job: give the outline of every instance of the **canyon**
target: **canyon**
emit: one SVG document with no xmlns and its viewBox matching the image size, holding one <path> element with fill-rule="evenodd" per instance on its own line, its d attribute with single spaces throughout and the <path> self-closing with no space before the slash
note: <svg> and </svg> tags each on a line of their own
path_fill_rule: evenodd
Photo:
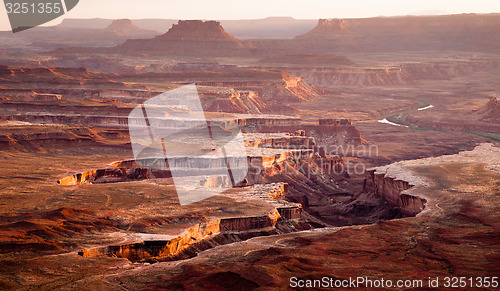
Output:
<svg viewBox="0 0 500 291">
<path fill-rule="evenodd" d="M 291 231 L 308 229 L 314 227 L 304 223 L 300 224 L 301 204 L 273 200 L 286 195 L 288 185 L 283 183 L 277 184 L 273 183 L 265 186 L 260 185 L 235 194 L 224 194 L 241 199 L 259 199 L 268 200 L 271 207 L 276 207 L 267 213 L 246 217 L 238 217 L 224 218 L 193 226 L 180 236 L 167 241 L 156 240 L 126 245 L 110 246 L 103 248 L 85 250 L 78 253 L 80 256 L 89 257 L 101 256 L 105 255 L 113 257 L 126 258 L 132 261 L 142 261 L 179 259 L 199 252 L 215 246 L 244 240 L 256 236 L 267 235 Z M 278 225 L 278 222 L 285 223 L 293 223 L 286 227 Z"/>
<path fill-rule="evenodd" d="M 415 184 L 410 190 L 415 197 L 423 197 L 427 200 L 425 210 L 414 218 L 388 221 L 359 227 L 337 228 L 328 228 L 270 237 L 253 238 L 249 242 L 231 245 L 226 249 L 216 249 L 205 252 L 180 266 L 164 263 L 154 267 L 150 266 L 137 271 L 129 270 L 107 277 L 114 283 L 137 289 L 146 285 L 158 288 L 179 288 L 209 286 L 216 288 L 225 288 L 219 277 L 230 278 L 231 286 L 251 285 L 255 288 L 262 286 L 278 287 L 289 283 L 290 275 L 305 279 L 311 271 L 321 277 L 329 274 L 341 278 L 363 275 L 376 276 L 379 271 L 389 266 L 395 270 L 387 275 L 387 280 L 396 280 L 402 276 L 424 279 L 431 275 L 446 276 L 451 273 L 469 276 L 478 272 L 496 272 L 495 246 L 487 247 L 483 245 L 494 245 L 497 239 L 495 233 L 499 223 L 494 222 L 498 215 L 496 211 L 498 196 L 494 193 L 499 189 L 491 179 L 498 181 L 498 148 L 485 143 L 472 151 L 442 157 L 400 162 L 377 170 L 393 172 L 395 178 Z M 272 266 L 278 276 L 266 276 L 266 269 Z M 447 181 L 442 181 L 436 174 L 447 172 Z M 161 281 L 151 279 L 152 275 L 160 273 L 163 277 Z M 194 272 L 201 275 L 196 278 L 189 276 Z M 474 252 L 474 259 L 470 259 L 468 252 Z M 390 251 L 391 256 L 378 255 Z M 201 270 L 213 265 L 209 272 Z M 361 266 L 355 265 L 360 261 L 365 261 Z M 457 172 L 458 168 L 469 172 Z M 457 244 L 462 244 L 457 252 Z M 377 183 L 386 183 L 379 179 Z"/>
<path fill-rule="evenodd" d="M 0 33 L 6 52 L 0 51 L 0 253 L 0 289 L 164 289 L 171 290 L 216 289 L 283 289 L 291 276 L 315 279 L 326 276 L 344 279 L 354 276 L 391 279 L 441 277 L 494 277 L 498 271 L 498 197 L 500 174 L 498 85 L 500 69 L 498 32 L 499 14 L 463 15 L 386 17 L 350 19 L 295 20 L 287 17 L 245 21 L 159 20 L 67 20 L 55 27 L 39 27 L 15 37 Z M 145 121 L 128 116 L 137 108 L 147 109 L 148 100 L 185 86 L 195 87 L 211 139 L 211 145 L 197 129 L 175 137 L 181 154 L 169 156 L 163 143 L 163 156 L 136 156 L 131 130 Z M 146 117 L 160 129 L 185 128 L 199 124 L 199 120 L 177 118 L 190 113 L 180 100 L 173 98 L 160 116 Z M 212 135 L 231 131 L 240 130 L 244 159 L 234 154 L 220 156 Z M 182 191 L 186 190 L 205 199 L 183 203 Z M 236 181 L 231 171 L 246 163 L 246 174 Z M 204 155 L 187 156 L 192 146 Z"/>
</svg>

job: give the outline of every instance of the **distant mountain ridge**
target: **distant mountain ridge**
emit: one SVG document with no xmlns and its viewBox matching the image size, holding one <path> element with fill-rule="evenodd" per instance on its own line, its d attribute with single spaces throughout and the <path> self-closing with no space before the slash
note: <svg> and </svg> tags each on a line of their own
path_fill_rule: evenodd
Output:
<svg viewBox="0 0 500 291">
<path fill-rule="evenodd" d="M 115 52 L 119 53 L 149 55 L 220 56 L 255 55 L 266 57 L 284 55 L 295 55 L 307 53 L 319 55 L 337 55 L 345 53 L 370 53 L 408 51 L 447 51 L 480 52 L 496 54 L 500 53 L 500 13 L 491 14 L 470 14 L 429 16 L 376 17 L 376 18 L 316 20 L 316 27 L 311 26 L 308 32 L 303 29 L 312 23 L 286 17 L 257 20 L 223 21 L 245 35 L 259 36 L 265 30 L 281 35 L 300 30 L 304 32 L 292 38 L 258 39 L 244 39 L 226 29 L 221 21 L 184 20 L 174 23 L 170 20 L 161 20 L 171 28 L 159 37 L 157 32 L 139 28 L 138 22 L 143 20 L 122 20 L 120 25 L 100 19 L 94 21 L 105 28 L 98 29 L 70 28 L 87 22 L 81 20 L 67 21 L 59 26 L 48 28 L 35 28 L 19 36 L 8 35 L 0 33 L 0 42 L 15 44 L 3 47 L 10 51 L 16 51 L 16 45 L 29 43 L 28 49 L 32 51 L 47 51 L 51 49 L 74 47 L 70 52 L 84 52 L 83 47 L 102 47 L 89 53 L 100 53 Z M 291 25 L 289 31 L 282 30 L 287 24 Z M 113 27 L 120 27 L 120 33 L 115 32 Z M 117 49 L 109 50 L 104 47 L 115 47 Z"/>
<path fill-rule="evenodd" d="M 257 38 L 274 39 L 290 39 L 299 34 L 305 33 L 316 26 L 317 19 L 295 19 L 291 17 L 269 17 L 262 19 L 238 20 L 218 20 L 228 33 L 239 39 L 253 39 Z M 63 20 L 61 24 L 56 27 L 65 28 L 88 28 L 101 29 L 106 27 L 112 23 L 114 19 L 72 19 L 68 18 Z M 157 32 L 164 33 L 180 20 L 178 19 L 133 19 L 132 23 L 140 28 L 157 31 Z"/>
</svg>

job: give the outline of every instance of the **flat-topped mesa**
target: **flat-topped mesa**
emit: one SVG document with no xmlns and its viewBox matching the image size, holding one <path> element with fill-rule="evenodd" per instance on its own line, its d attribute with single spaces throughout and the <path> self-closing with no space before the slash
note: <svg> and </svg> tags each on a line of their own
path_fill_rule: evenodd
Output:
<svg viewBox="0 0 500 291">
<path fill-rule="evenodd" d="M 326 19 L 319 19 L 318 23 L 318 27 L 326 27 L 331 30 L 334 31 L 344 31 L 345 29 L 345 23 L 343 19 L 334 19 L 330 20 Z"/>
<path fill-rule="evenodd" d="M 209 112 L 218 112 L 259 114 L 266 110 L 267 102 L 260 97 L 256 91 L 230 89 L 219 87 L 204 87 L 202 91 L 198 91 L 204 111 Z"/>
<path fill-rule="evenodd" d="M 387 172 L 387 167 L 382 167 L 378 168 L 368 169 L 365 173 L 365 178 L 364 190 L 372 192 L 382 197 L 391 204 L 399 207 L 404 216 L 414 216 L 424 210 L 426 202 L 426 199 L 407 193 L 406 191 L 416 186 L 421 186 L 426 184 L 424 182 L 410 174 L 406 173 L 404 169 L 395 167 L 391 168 L 391 172 Z"/>
<path fill-rule="evenodd" d="M 285 132 L 293 132 L 299 129 L 303 130 L 305 136 L 313 137 L 315 140 L 318 146 L 331 149 L 340 146 L 357 145 L 368 144 L 361 136 L 360 132 L 352 122 L 350 119 L 321 119 L 317 124 L 300 124 L 300 118 L 295 121 L 296 125 L 291 124 L 295 120 L 290 119 L 288 120 L 283 120 L 275 125 L 264 121 L 258 123 L 254 122 L 255 126 L 241 126 L 244 132 L 253 132 L 257 131 L 262 133 Z"/>
<path fill-rule="evenodd" d="M 154 240 L 122 245 L 115 245 L 79 251 L 78 255 L 86 257 L 109 256 L 113 257 L 126 258 L 133 262 L 149 260 L 173 260 L 186 258 L 194 256 L 199 252 L 213 247 L 247 239 L 251 237 L 276 234 L 280 232 L 288 232 L 300 230 L 295 227 L 301 227 L 302 208 L 301 204 L 275 199 L 286 195 L 288 188 L 287 183 L 274 183 L 267 185 L 258 185 L 246 188 L 244 193 L 223 194 L 238 201 L 255 200 L 269 203 L 269 211 L 249 216 L 239 216 L 219 219 L 195 225 L 179 236 L 169 240 Z M 283 221 L 287 221 L 290 226 L 286 227 L 279 224 Z M 312 228 L 309 225 L 306 229 Z"/>
<path fill-rule="evenodd" d="M 118 35 L 122 35 L 131 36 L 134 34 L 148 32 L 148 30 L 143 29 L 133 24 L 132 20 L 128 19 L 117 19 L 112 22 L 109 26 L 104 29 L 106 31 L 115 33 Z"/>
<path fill-rule="evenodd" d="M 426 158 L 414 160 L 406 160 L 379 167 L 368 169 L 365 173 L 365 180 L 364 191 L 370 191 L 383 197 L 391 204 L 399 206 L 403 214 L 407 216 L 414 216 L 426 209 L 442 209 L 438 205 L 439 200 L 435 199 L 440 195 L 438 191 L 420 191 L 431 185 L 426 178 L 418 174 L 418 168 L 434 166 L 438 166 L 474 163 L 484 164 L 485 168 L 495 172 L 500 173 L 500 149 L 489 143 L 484 143 L 477 146 L 473 150 L 460 152 L 457 154 Z M 446 201 L 451 200 L 452 196 Z"/>
<path fill-rule="evenodd" d="M 244 134 L 246 150 L 246 159 L 235 156 L 207 156 L 192 157 L 188 159 L 184 156 L 179 156 L 166 158 L 162 157 L 155 157 L 132 160 L 119 161 L 112 163 L 110 168 L 93 170 L 88 171 L 61 178 L 58 183 L 62 185 L 73 185 L 103 183 L 111 183 L 133 181 L 157 178 L 172 178 L 171 169 L 175 169 L 178 175 L 185 177 L 189 176 L 198 180 L 200 188 L 221 188 L 232 187 L 227 178 L 220 176 L 220 170 L 227 168 L 228 161 L 233 168 L 248 167 L 248 173 L 243 182 L 237 186 L 264 183 L 266 178 L 290 171 L 294 173 L 300 172 L 306 176 L 309 168 L 317 169 L 330 177 L 342 174 L 343 159 L 339 157 L 327 156 L 325 150 L 317 145 L 314 138 L 305 136 L 303 131 L 299 131 L 295 134 L 279 133 L 259 134 L 261 133 Z M 205 165 L 201 168 L 192 165 Z"/>
<path fill-rule="evenodd" d="M 114 20 L 109 26 L 104 29 L 108 31 L 119 32 L 126 31 L 134 29 L 139 29 L 137 26 L 133 25 L 132 21 L 129 19 L 116 19 L 118 20 Z"/>
<path fill-rule="evenodd" d="M 199 179 L 201 187 L 212 188 L 224 187 L 229 186 L 228 181 L 213 175 L 214 172 L 219 172 L 227 167 L 227 162 L 236 167 L 243 167 L 241 158 L 235 157 L 216 157 L 212 158 L 200 157 L 193 157 L 189 159 L 181 156 L 180 157 L 162 158 L 153 158 L 119 161 L 111 164 L 113 168 L 99 169 L 87 171 L 64 177 L 57 181 L 59 185 L 70 186 L 86 184 L 112 183 L 144 180 L 154 178 L 168 178 L 172 177 L 171 170 L 175 168 L 178 175 L 187 176 L 191 176 Z M 266 173 L 276 174 L 276 165 L 285 163 L 294 159 L 310 163 L 310 159 L 313 157 L 314 149 L 304 148 L 295 150 L 291 150 L 248 148 L 248 156 L 246 160 L 247 164 L 251 165 L 248 169 L 247 183 L 254 184 L 257 182 L 262 182 L 262 176 Z M 196 162 L 206 164 L 207 168 L 196 168 L 196 174 L 202 176 L 198 177 L 193 176 L 193 169 L 192 164 L 196 164 Z M 327 160 L 328 164 L 325 162 L 321 165 L 331 172 L 331 168 L 336 166 L 335 161 Z M 283 167 L 278 171 L 284 171 L 287 169 Z M 209 179 L 206 177 L 214 177 Z"/>
<path fill-rule="evenodd" d="M 305 136 L 305 132 L 299 129 L 295 134 L 283 133 L 248 133 L 244 134 L 245 146 L 249 147 L 260 148 L 297 149 L 313 149 L 316 143 L 313 137 Z"/>
<path fill-rule="evenodd" d="M 227 33 L 218 21 L 185 20 L 179 20 L 179 22 L 173 25 L 172 28 L 162 35 L 157 37 L 157 39 L 167 40 L 186 41 L 217 41 L 238 43 L 238 40 L 234 37 Z"/>
<path fill-rule="evenodd" d="M 340 35 L 346 34 L 349 32 L 346 28 L 344 19 L 334 19 L 330 20 L 326 19 L 319 19 L 318 24 L 313 30 L 304 34 L 298 36 L 294 39 L 325 39 L 336 38 Z"/>
<path fill-rule="evenodd" d="M 495 33 L 500 25 L 499 14 L 461 14 L 457 15 L 430 16 L 380 17 L 357 19 L 334 19 L 329 21 L 321 19 L 316 27 L 307 33 L 295 37 L 300 46 L 307 47 L 316 52 L 326 53 L 333 51 L 337 52 L 369 51 L 373 52 L 380 51 L 399 51 L 403 50 L 418 51 L 423 50 L 427 51 L 449 49 L 456 51 L 498 51 L 498 42 L 492 42 L 491 39 L 495 39 Z M 467 29 L 471 27 L 475 29 Z"/>
<path fill-rule="evenodd" d="M 302 76 L 307 83 L 312 84 L 319 87 L 330 88 L 342 85 L 377 86 L 400 85 L 410 84 L 415 82 L 412 71 L 406 69 L 409 67 L 399 66 L 373 67 L 331 66 L 329 67 L 311 67 L 307 68 L 301 67 L 290 67 L 286 69 L 291 73 Z M 432 65 L 426 70 L 433 71 Z"/>
<path fill-rule="evenodd" d="M 124 44 L 112 49 L 122 52 L 140 54 L 162 54 L 210 56 L 221 56 L 245 53 L 243 44 L 225 31 L 218 21 L 185 20 L 180 20 L 178 24 L 174 24 L 171 29 L 164 34 L 151 39 L 135 40 L 127 40 Z"/>
<path fill-rule="evenodd" d="M 251 79 L 231 80 L 231 76 L 228 77 L 229 80 L 214 80 L 208 81 L 202 80 L 196 81 L 197 86 L 220 87 L 224 87 L 233 88 L 239 90 L 251 90 L 257 92 L 260 97 L 265 100 L 275 104 L 279 103 L 283 104 L 307 101 L 315 98 L 318 96 L 315 87 L 305 82 L 303 78 L 295 76 L 283 71 L 273 70 L 275 71 L 266 71 L 257 79 Z"/>
</svg>

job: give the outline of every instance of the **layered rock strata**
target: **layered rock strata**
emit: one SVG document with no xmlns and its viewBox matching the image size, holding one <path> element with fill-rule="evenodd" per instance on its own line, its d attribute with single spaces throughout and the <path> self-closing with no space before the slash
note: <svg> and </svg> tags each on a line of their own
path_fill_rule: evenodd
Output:
<svg viewBox="0 0 500 291">
<path fill-rule="evenodd" d="M 201 223 L 190 228 L 180 236 L 169 240 L 163 240 L 147 241 L 124 245 L 115 245 L 81 251 L 77 254 L 85 257 L 108 256 L 126 258 L 132 261 L 157 260 L 174 259 L 183 255 L 195 254 L 199 251 L 219 245 L 247 239 L 254 236 L 268 235 L 279 232 L 276 228 L 277 222 L 301 219 L 301 205 L 276 199 L 285 195 L 288 189 L 288 185 L 284 183 L 258 185 L 247 188 L 245 192 L 227 195 L 237 200 L 257 200 L 266 201 L 276 208 L 268 213 L 253 216 L 224 218 L 205 223 Z"/>
<path fill-rule="evenodd" d="M 408 216 L 414 216 L 428 208 L 430 202 L 430 207 L 436 207 L 432 202 L 433 198 L 419 193 L 419 189 L 431 186 L 426 180 L 413 173 L 412 168 L 442 164 L 465 163 L 484 163 L 490 169 L 500 173 L 500 149 L 492 144 L 485 143 L 478 146 L 473 150 L 468 152 L 461 152 L 457 154 L 409 161 L 403 161 L 380 167 L 368 169 L 365 174 L 365 183 L 364 187 L 365 191 L 371 191 L 385 198 L 389 203 L 399 206 L 404 214 Z"/>
<path fill-rule="evenodd" d="M 114 168 L 101 169 L 86 171 L 62 178 L 57 182 L 62 185 L 74 185 L 100 183 L 109 183 L 122 182 L 155 178 L 172 178 L 171 171 L 175 169 L 177 175 L 192 176 L 192 164 L 203 165 L 205 167 L 196 169 L 196 176 L 203 175 L 207 177 L 200 177 L 200 185 L 209 188 L 225 187 L 228 181 L 218 177 L 210 177 L 219 170 L 226 168 L 228 163 L 237 168 L 248 165 L 248 173 L 246 179 L 247 184 L 264 183 L 263 178 L 295 168 L 302 168 L 300 164 L 310 164 L 320 168 L 331 175 L 340 174 L 343 163 L 342 158 L 327 156 L 324 150 L 317 146 L 314 138 L 302 135 L 304 133 L 299 131 L 298 135 L 283 133 L 262 134 L 254 133 L 244 135 L 246 150 L 246 160 L 235 156 L 226 157 L 207 155 L 187 159 L 183 156 L 178 156 L 138 159 L 113 162 L 109 165 Z M 240 164 L 245 161 L 245 165 Z M 305 169 L 309 169 L 308 165 Z"/>
</svg>

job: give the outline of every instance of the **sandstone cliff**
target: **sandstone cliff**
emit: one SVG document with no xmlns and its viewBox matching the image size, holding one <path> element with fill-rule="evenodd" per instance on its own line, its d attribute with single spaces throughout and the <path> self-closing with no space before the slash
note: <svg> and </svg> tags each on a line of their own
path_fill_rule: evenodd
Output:
<svg viewBox="0 0 500 291">
<path fill-rule="evenodd" d="M 17 124 L 24 126 L 9 126 L 0 127 L 0 149 L 15 148 L 35 152 L 44 151 L 51 149 L 63 148 L 69 146 L 90 146 L 94 145 L 107 146 L 111 145 L 116 146 L 125 146 L 129 145 L 129 139 L 126 131 L 120 130 L 93 129 L 77 126 L 46 126 L 34 125 L 22 122 Z M 9 121 L 14 125 L 16 125 L 16 122 Z"/>
<path fill-rule="evenodd" d="M 247 200 L 252 199 L 267 200 L 277 207 L 268 213 L 247 217 L 240 217 L 224 218 L 205 223 L 198 224 L 190 228 L 178 237 L 168 240 L 147 241 L 124 245 L 114 245 L 101 248 L 97 248 L 80 251 L 79 255 L 86 257 L 103 256 L 108 256 L 124 258 L 134 261 L 175 259 L 193 256 L 203 250 L 217 246 L 247 239 L 256 236 L 276 234 L 278 222 L 289 221 L 300 219 L 302 210 L 300 204 L 273 200 L 286 195 L 288 188 L 286 184 L 281 183 L 269 185 L 260 185 L 248 188 L 246 192 L 229 195 L 232 197 Z"/>
<path fill-rule="evenodd" d="M 228 89 L 227 88 L 211 87 L 206 87 L 204 88 L 200 88 L 199 95 L 202 101 L 203 109 L 208 112 L 249 113 L 255 114 L 267 112 L 267 107 L 268 103 L 259 96 L 257 92 L 253 91 Z"/>
<path fill-rule="evenodd" d="M 340 85 L 373 86 L 410 85 L 422 80 L 448 80 L 459 77 L 469 76 L 476 73 L 489 72 L 492 74 L 497 74 L 500 64 L 497 59 L 487 58 L 472 60 L 463 59 L 459 60 L 439 61 L 431 62 L 417 62 L 405 63 L 384 67 L 335 66 L 330 67 L 326 66 L 317 66 L 303 67 L 295 66 L 290 61 L 290 65 L 282 68 L 294 75 L 303 77 L 305 81 L 316 86 L 334 88 Z"/>
<path fill-rule="evenodd" d="M 500 149 L 492 144 L 485 143 L 478 146 L 473 151 L 466 151 L 453 155 L 447 155 L 422 159 L 398 162 L 389 165 L 366 170 L 365 191 L 371 191 L 383 197 L 390 203 L 400 207 L 402 212 L 406 215 L 410 216 L 414 216 L 421 212 L 425 209 L 434 208 L 442 209 L 435 203 L 433 191 L 424 191 L 424 189 L 437 185 L 432 185 L 425 179 L 414 173 L 421 167 L 428 167 L 445 164 L 453 166 L 458 164 L 479 163 L 485 164 L 487 168 L 493 171 L 500 172 Z"/>
<path fill-rule="evenodd" d="M 357 19 L 336 19 L 330 20 L 320 19 L 317 26 L 309 32 L 296 37 L 297 46 L 306 47 L 316 52 L 339 51 L 368 51 L 372 52 L 383 51 L 399 51 L 404 50 L 415 51 L 438 50 L 459 50 L 495 52 L 500 49 L 497 32 L 500 27 L 500 14 L 494 14 L 482 15 L 478 14 L 462 14 L 458 15 L 426 16 L 384 17 Z"/>
<path fill-rule="evenodd" d="M 399 173 L 391 170 L 391 173 L 385 173 L 378 169 L 366 170 L 365 191 L 371 191 L 381 196 L 392 204 L 400 207 L 402 213 L 407 216 L 414 216 L 422 211 L 425 207 L 426 199 L 413 195 L 408 194 L 405 191 L 417 185 L 421 186 L 424 185 L 421 181 L 415 181 L 410 175 L 407 179 L 412 181 L 410 182 L 404 180 L 404 178 L 399 177 L 400 173 L 402 174 L 403 170 L 398 169 Z"/>
</svg>

